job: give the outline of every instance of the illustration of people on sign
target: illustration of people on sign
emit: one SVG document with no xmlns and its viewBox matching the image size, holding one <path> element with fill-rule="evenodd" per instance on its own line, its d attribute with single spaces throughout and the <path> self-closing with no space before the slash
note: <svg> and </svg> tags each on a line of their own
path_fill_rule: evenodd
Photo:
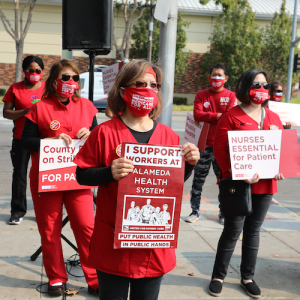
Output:
<svg viewBox="0 0 300 300">
<path fill-rule="evenodd" d="M 150 218 L 150 220 L 149 224 L 152 225 L 161 225 L 161 218 L 160 211 L 160 207 L 156 207 L 155 211 L 152 214 Z"/>
<path fill-rule="evenodd" d="M 161 225 L 165 226 L 169 225 L 169 222 L 171 219 L 170 213 L 166 210 L 168 210 L 168 204 L 164 204 L 161 209 L 161 207 L 155 207 L 151 205 L 151 199 L 147 199 L 147 204 L 143 206 L 141 210 L 139 206 L 135 206 L 136 202 L 135 201 L 131 201 L 130 206 L 132 206 L 128 209 L 127 216 L 126 220 L 131 221 L 136 224 L 139 223 L 147 224 L 152 225 Z"/>
<path fill-rule="evenodd" d="M 141 211 L 142 215 L 142 222 L 148 224 L 149 224 L 151 215 L 155 210 L 155 209 L 151 204 L 151 199 L 147 199 L 147 204 L 143 206 Z"/>
<path fill-rule="evenodd" d="M 132 219 L 136 222 L 142 222 L 142 214 L 139 206 L 136 206 L 135 208 L 135 212 L 134 219 Z"/>
<path fill-rule="evenodd" d="M 168 211 L 167 213 L 168 205 L 166 204 L 163 205 L 163 210 L 160 214 L 161 218 L 161 225 L 168 225 L 168 221 L 171 219 L 170 214 Z"/>
<path fill-rule="evenodd" d="M 132 201 L 131 203 L 131 207 L 128 211 L 127 216 L 127 220 L 131 220 L 135 219 L 135 209 L 136 211 L 135 205 L 135 201 Z"/>
</svg>

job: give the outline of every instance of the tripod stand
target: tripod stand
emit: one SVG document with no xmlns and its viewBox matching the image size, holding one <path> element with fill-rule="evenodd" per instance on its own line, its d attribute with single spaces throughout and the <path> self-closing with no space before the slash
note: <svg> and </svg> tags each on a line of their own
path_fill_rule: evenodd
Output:
<svg viewBox="0 0 300 300">
<path fill-rule="evenodd" d="M 72 243 L 62 234 L 61 233 L 61 238 L 70 246 L 78 253 L 78 248 Z M 35 261 L 40 254 L 41 254 L 42 250 L 42 246 L 40 246 L 40 248 L 30 257 L 31 261 Z M 66 217 L 65 217 L 62 223 L 62 229 L 69 221 L 69 220 L 68 216 Z"/>
</svg>

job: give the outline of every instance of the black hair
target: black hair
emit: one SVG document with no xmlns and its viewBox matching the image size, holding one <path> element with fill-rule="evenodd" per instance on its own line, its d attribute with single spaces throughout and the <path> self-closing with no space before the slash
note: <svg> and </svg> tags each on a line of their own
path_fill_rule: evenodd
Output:
<svg viewBox="0 0 300 300">
<path fill-rule="evenodd" d="M 227 75 L 227 71 L 225 66 L 222 64 L 215 64 L 215 65 L 211 67 L 210 74 L 211 76 L 213 69 L 222 69 L 223 70 L 225 75 Z"/>
<path fill-rule="evenodd" d="M 236 88 L 236 96 L 239 101 L 247 105 L 250 104 L 250 98 L 249 96 L 251 87 L 253 82 L 255 78 L 258 74 L 263 74 L 265 77 L 267 82 L 269 82 L 269 76 L 265 71 L 258 69 L 250 69 L 242 74 L 237 83 Z"/>
<path fill-rule="evenodd" d="M 283 87 L 282 83 L 279 81 L 274 81 L 276 82 L 272 82 L 270 85 L 270 93 L 273 94 L 274 94 L 276 90 L 278 87 L 279 86 Z"/>
<path fill-rule="evenodd" d="M 22 63 L 22 68 L 24 72 L 32 62 L 36 62 L 40 67 L 43 71 L 44 67 L 44 64 L 41 58 L 37 56 L 30 55 L 30 56 L 25 57 Z"/>
</svg>

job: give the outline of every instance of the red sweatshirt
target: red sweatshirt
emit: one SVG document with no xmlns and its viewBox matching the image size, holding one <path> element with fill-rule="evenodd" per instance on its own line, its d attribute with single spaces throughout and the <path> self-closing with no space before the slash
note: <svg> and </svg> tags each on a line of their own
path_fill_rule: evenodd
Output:
<svg viewBox="0 0 300 300">
<path fill-rule="evenodd" d="M 232 108 L 236 103 L 236 98 L 235 93 L 224 88 L 221 92 L 215 92 L 210 88 L 203 90 L 199 91 L 196 95 L 194 103 L 194 117 L 196 121 L 201 122 L 205 122 L 210 123 L 210 126 L 206 142 L 206 146 L 213 146 L 215 138 L 215 133 L 218 122 L 218 113 L 224 113 Z"/>
<path fill-rule="evenodd" d="M 218 163 L 222 170 L 222 178 L 227 178 L 231 177 L 231 173 L 228 171 L 231 167 L 229 151 L 228 136 L 228 131 L 239 130 L 258 130 L 258 123 L 253 119 L 246 114 L 240 107 L 241 106 L 236 106 L 228 112 L 222 116 L 216 130 L 216 138 L 213 153 Z M 252 194 L 273 194 L 277 192 L 277 182 L 273 179 L 262 179 L 258 182 L 252 185 Z M 263 125 L 263 130 L 267 130 L 278 129 L 282 130 L 283 128 L 282 124 L 278 115 L 267 108 L 265 108 L 266 114 Z"/>
</svg>

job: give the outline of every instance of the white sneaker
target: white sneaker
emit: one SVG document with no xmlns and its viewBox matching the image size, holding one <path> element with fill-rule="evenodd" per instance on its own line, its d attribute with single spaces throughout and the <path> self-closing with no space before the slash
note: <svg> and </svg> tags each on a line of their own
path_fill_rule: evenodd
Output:
<svg viewBox="0 0 300 300">
<path fill-rule="evenodd" d="M 23 219 L 24 218 L 20 218 L 16 215 L 14 215 L 10 217 L 8 224 L 11 225 L 19 225 Z"/>
<path fill-rule="evenodd" d="M 196 212 L 192 212 L 186 219 L 186 222 L 193 223 L 197 221 L 198 219 L 198 214 Z"/>
</svg>

